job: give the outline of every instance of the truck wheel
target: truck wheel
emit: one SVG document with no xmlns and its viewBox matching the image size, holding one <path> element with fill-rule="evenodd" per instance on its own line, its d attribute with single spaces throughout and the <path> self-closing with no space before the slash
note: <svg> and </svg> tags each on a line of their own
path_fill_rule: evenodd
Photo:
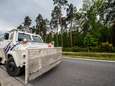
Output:
<svg viewBox="0 0 115 86">
<path fill-rule="evenodd" d="M 0 65 L 2 65 L 1 60 L 2 62 L 2 58 L 0 58 Z"/>
<path fill-rule="evenodd" d="M 6 67 L 7 71 L 10 76 L 18 76 L 21 72 L 21 68 L 17 67 L 13 59 L 14 58 L 9 58 L 7 62 L 6 63 Z"/>
</svg>

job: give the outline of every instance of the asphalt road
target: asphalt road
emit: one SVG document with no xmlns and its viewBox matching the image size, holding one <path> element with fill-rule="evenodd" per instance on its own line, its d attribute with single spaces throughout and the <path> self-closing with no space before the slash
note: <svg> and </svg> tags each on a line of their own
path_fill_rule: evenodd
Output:
<svg viewBox="0 0 115 86">
<path fill-rule="evenodd" d="M 115 63 L 103 62 L 87 61 L 81 60 L 77 60 L 65 59 L 60 65 L 43 75 L 35 80 L 31 81 L 30 84 L 32 84 L 34 86 L 115 86 Z"/>
</svg>

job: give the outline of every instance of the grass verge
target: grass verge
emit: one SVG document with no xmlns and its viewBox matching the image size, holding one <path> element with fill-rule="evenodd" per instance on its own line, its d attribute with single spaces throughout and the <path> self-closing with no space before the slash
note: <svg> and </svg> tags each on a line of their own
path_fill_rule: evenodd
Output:
<svg viewBox="0 0 115 86">
<path fill-rule="evenodd" d="M 72 57 L 73 58 L 78 58 L 91 59 L 102 60 L 106 60 L 115 61 L 115 53 L 103 53 L 89 52 L 63 52 L 63 55 Z"/>
</svg>

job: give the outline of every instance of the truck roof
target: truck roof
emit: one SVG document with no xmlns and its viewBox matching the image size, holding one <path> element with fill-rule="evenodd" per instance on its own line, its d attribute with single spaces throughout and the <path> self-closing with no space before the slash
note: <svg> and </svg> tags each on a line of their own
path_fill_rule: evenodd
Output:
<svg viewBox="0 0 115 86">
<path fill-rule="evenodd" d="M 38 34 L 31 33 L 24 31 L 23 31 L 16 29 L 12 29 L 14 30 L 8 31 L 10 33 L 16 31 L 17 32 L 24 33 L 32 35 L 36 35 L 41 36 Z"/>
</svg>

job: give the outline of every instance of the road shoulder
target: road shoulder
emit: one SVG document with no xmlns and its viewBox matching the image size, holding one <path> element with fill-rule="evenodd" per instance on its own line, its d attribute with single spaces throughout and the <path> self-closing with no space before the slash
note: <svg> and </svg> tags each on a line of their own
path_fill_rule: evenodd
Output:
<svg viewBox="0 0 115 86">
<path fill-rule="evenodd" d="M 4 70 L 0 68 L 0 83 L 1 85 L 0 86 L 25 86 L 23 84 L 16 80 L 14 78 L 9 76 Z"/>
</svg>

